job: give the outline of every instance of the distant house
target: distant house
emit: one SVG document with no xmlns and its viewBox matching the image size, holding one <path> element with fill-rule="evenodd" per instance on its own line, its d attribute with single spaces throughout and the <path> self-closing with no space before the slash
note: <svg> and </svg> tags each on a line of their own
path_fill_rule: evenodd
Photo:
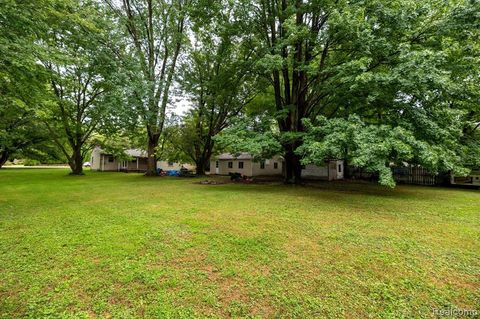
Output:
<svg viewBox="0 0 480 319">
<path fill-rule="evenodd" d="M 144 150 L 132 149 L 126 150 L 125 153 L 132 159 L 126 160 L 118 159 L 113 155 L 106 152 L 99 147 L 95 147 L 92 152 L 91 161 L 91 169 L 98 171 L 115 171 L 138 172 L 145 172 L 147 169 L 147 154 Z M 183 166 L 189 170 L 194 169 L 194 166 L 187 164 L 163 161 L 157 161 L 157 167 L 165 171 L 178 170 Z"/>
<path fill-rule="evenodd" d="M 253 156 L 247 153 L 242 153 L 237 156 L 231 154 L 225 153 L 216 157 L 215 160 L 210 162 L 210 174 L 223 175 L 227 175 L 230 173 L 240 173 L 246 176 L 276 175 L 282 176 L 282 167 L 283 159 L 278 156 L 268 160 L 258 161 L 254 161 Z"/>
<path fill-rule="evenodd" d="M 230 173 L 239 173 L 246 176 L 273 176 L 275 175 L 282 176 L 284 172 L 284 159 L 280 156 L 276 156 L 270 159 L 258 161 L 254 160 L 253 156 L 248 153 L 242 153 L 237 156 L 231 154 L 225 153 L 216 157 L 210 164 L 210 174 L 221 175 L 227 175 Z M 342 160 L 333 160 L 326 162 L 325 166 L 306 165 L 302 170 L 302 176 L 306 178 L 314 178 L 332 180 L 343 179 L 344 169 Z"/>
<path fill-rule="evenodd" d="M 95 147 L 92 152 L 91 159 L 91 166 L 92 170 L 103 171 L 130 171 L 143 172 L 147 170 L 147 155 L 145 151 L 134 149 L 126 150 L 125 153 L 131 157 L 131 160 L 122 160 L 118 159 L 113 155 L 106 152 L 99 147 Z"/>
</svg>

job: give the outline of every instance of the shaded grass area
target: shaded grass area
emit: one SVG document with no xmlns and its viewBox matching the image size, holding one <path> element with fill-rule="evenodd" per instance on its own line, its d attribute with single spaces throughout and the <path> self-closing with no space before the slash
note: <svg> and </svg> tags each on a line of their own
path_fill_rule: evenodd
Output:
<svg viewBox="0 0 480 319">
<path fill-rule="evenodd" d="M 139 174 L 107 173 L 88 173 L 81 177 L 66 176 L 68 170 L 54 169 L 32 170 L 0 170 L 0 318 L 224 318 L 433 318 L 432 308 L 453 308 L 480 309 L 480 191 L 404 186 L 391 190 L 373 184 L 351 183 L 320 183 L 312 187 L 242 184 L 198 185 L 198 179 L 162 178 L 146 178 Z"/>
</svg>

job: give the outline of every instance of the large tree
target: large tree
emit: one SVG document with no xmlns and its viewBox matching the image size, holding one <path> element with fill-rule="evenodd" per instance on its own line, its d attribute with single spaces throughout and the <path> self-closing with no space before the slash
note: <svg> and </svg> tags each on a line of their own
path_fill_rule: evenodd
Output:
<svg viewBox="0 0 480 319">
<path fill-rule="evenodd" d="M 409 0 L 356 2 L 325 0 L 310 1 L 298 0 L 258 0 L 253 2 L 252 17 L 257 34 L 261 37 L 264 56 L 258 63 L 259 70 L 268 76 L 274 91 L 278 125 L 281 132 L 286 166 L 286 181 L 299 182 L 301 178 L 302 155 L 296 150 L 303 144 L 304 120 L 321 115 L 327 118 L 341 118 L 346 119 L 355 114 L 368 123 L 398 126 L 402 121 L 402 127 L 430 145 L 437 144 L 446 150 L 458 136 L 454 131 L 455 109 L 446 101 L 458 101 L 459 97 L 451 94 L 454 90 L 448 86 L 455 81 L 449 69 L 451 63 L 445 63 L 450 55 L 448 47 L 460 45 L 460 31 L 451 32 L 451 28 L 467 18 L 465 14 L 470 6 L 471 21 L 475 19 L 475 10 L 479 4 L 473 1 L 455 1 L 438 3 L 434 0 L 421 2 Z M 450 125 L 450 138 L 440 138 L 435 130 L 428 130 L 426 124 L 434 128 Z M 477 31 L 470 22 L 466 27 L 471 32 Z M 441 107 L 432 101 L 442 103 Z"/>
<path fill-rule="evenodd" d="M 164 127 L 166 110 L 169 100 L 170 90 L 176 73 L 178 59 L 185 41 L 185 33 L 189 0 L 132 0 L 114 1 L 106 0 L 111 10 L 115 13 L 119 26 L 124 32 L 124 49 L 118 52 L 118 57 L 122 62 L 128 78 L 128 87 L 124 90 L 128 95 L 128 101 L 132 104 L 131 116 L 138 118 L 146 130 L 147 138 L 148 166 L 146 175 L 157 175 L 156 164 L 158 143 Z"/>
<path fill-rule="evenodd" d="M 81 175 L 83 171 L 83 164 L 84 158 L 90 149 L 89 138 L 106 120 L 111 111 L 112 104 L 107 97 L 113 86 L 113 76 L 116 66 L 109 48 L 106 44 L 108 38 L 109 24 L 99 6 L 88 2 L 61 2 L 57 7 L 59 14 L 53 17 L 50 23 L 50 28 L 41 41 L 42 50 L 37 56 L 48 73 L 48 84 L 51 90 L 52 98 L 44 104 L 43 109 L 37 112 L 50 132 L 50 136 L 66 158 L 74 175 Z"/>
<path fill-rule="evenodd" d="M 203 175 L 208 167 L 214 147 L 214 137 L 229 125 L 230 121 L 241 113 L 245 106 L 254 96 L 255 92 L 254 87 L 253 64 L 254 50 L 252 44 L 253 40 L 251 36 L 245 35 L 242 26 L 243 22 L 236 17 L 237 8 L 235 4 L 224 1 L 217 1 L 207 16 L 201 14 L 199 21 L 195 21 L 191 38 L 192 46 L 188 52 L 188 56 L 182 67 L 182 77 L 180 81 L 182 87 L 191 101 L 193 108 L 184 118 L 182 137 L 179 141 L 179 145 L 191 161 L 195 162 L 197 175 Z"/>
<path fill-rule="evenodd" d="M 46 31 L 46 21 L 45 17 L 51 1 L 11 1 L 2 1 L 0 8 L 0 134 L 0 168 L 11 157 L 25 151 L 41 141 L 45 140 L 46 136 L 40 126 L 35 113 L 47 94 L 45 83 L 45 75 L 41 66 L 36 63 L 35 53 L 38 48 L 34 41 L 38 36 Z"/>
</svg>

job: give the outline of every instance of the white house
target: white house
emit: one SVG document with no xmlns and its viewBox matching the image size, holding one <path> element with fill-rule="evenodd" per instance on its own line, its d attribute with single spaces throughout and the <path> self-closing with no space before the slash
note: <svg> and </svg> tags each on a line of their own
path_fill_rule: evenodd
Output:
<svg viewBox="0 0 480 319">
<path fill-rule="evenodd" d="M 92 152 L 91 157 L 91 169 L 99 171 L 132 171 L 141 172 L 147 170 L 147 155 L 145 151 L 134 149 L 126 150 L 125 153 L 131 157 L 131 160 L 121 160 L 117 159 L 113 154 L 109 154 L 104 151 L 99 147 L 95 147 Z"/>
<path fill-rule="evenodd" d="M 255 161 L 251 155 L 247 153 L 242 153 L 237 156 L 231 154 L 225 153 L 216 157 L 210 164 L 210 174 L 223 175 L 227 175 L 230 173 L 239 173 L 246 176 L 271 176 L 275 175 L 282 176 L 284 169 L 284 161 L 282 157 L 276 156 L 271 159 L 260 161 Z M 344 162 L 341 160 L 333 160 L 326 162 L 325 166 L 307 165 L 302 169 L 302 176 L 306 178 L 311 178 L 333 180 L 343 179 L 344 175 Z"/>
<path fill-rule="evenodd" d="M 117 159 L 114 155 L 106 153 L 99 147 L 95 147 L 92 152 L 91 159 L 91 169 L 98 171 L 116 171 L 139 172 L 145 172 L 147 169 L 147 154 L 144 150 L 132 149 L 126 150 L 125 153 L 131 157 L 131 160 L 125 160 Z M 192 171 L 195 167 L 189 164 L 185 164 L 173 162 L 161 161 L 157 161 L 157 167 L 165 171 L 175 170 L 179 170 L 182 166 Z"/>
<path fill-rule="evenodd" d="M 216 157 L 210 164 L 210 174 L 223 175 L 227 175 L 230 173 L 239 173 L 246 176 L 278 175 L 282 176 L 282 167 L 283 159 L 278 156 L 268 160 L 260 161 L 254 161 L 253 156 L 247 153 L 242 153 L 237 156 L 231 154 L 225 153 Z"/>
</svg>

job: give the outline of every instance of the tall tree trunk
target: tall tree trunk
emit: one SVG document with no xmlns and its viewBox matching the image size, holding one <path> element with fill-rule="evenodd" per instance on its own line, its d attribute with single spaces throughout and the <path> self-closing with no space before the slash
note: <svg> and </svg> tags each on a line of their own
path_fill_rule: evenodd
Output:
<svg viewBox="0 0 480 319">
<path fill-rule="evenodd" d="M 203 159 L 201 159 L 195 163 L 196 165 L 196 174 L 197 176 L 201 176 L 205 175 L 206 167 L 205 163 Z"/>
<path fill-rule="evenodd" d="M 352 177 L 351 172 L 350 165 L 349 167 L 350 161 L 348 152 L 348 148 L 345 149 L 344 164 L 343 166 L 344 170 L 344 177 L 345 179 L 349 179 Z"/>
<path fill-rule="evenodd" d="M 158 175 L 157 170 L 157 164 L 156 149 L 158 145 L 159 138 L 160 134 L 149 134 L 148 140 L 147 157 L 148 155 L 147 164 L 147 170 L 145 175 L 148 176 L 156 176 Z"/>
<path fill-rule="evenodd" d="M 209 168 L 210 161 L 214 145 L 214 141 L 211 139 L 211 135 L 210 135 L 206 138 L 207 140 L 203 150 L 196 158 L 195 165 L 196 163 L 196 174 L 200 176 L 205 175 L 207 168 Z"/>
<path fill-rule="evenodd" d="M 302 180 L 301 175 L 302 166 L 301 163 L 301 158 L 295 152 L 296 147 L 295 143 L 291 143 L 284 145 L 285 153 L 284 159 L 285 161 L 285 174 L 284 179 L 285 183 L 290 184 L 300 184 Z"/>
<path fill-rule="evenodd" d="M 5 164 L 9 157 L 9 152 L 5 150 L 0 153 L 0 168 L 2 168 L 4 164 Z"/>
<path fill-rule="evenodd" d="M 69 167 L 70 165 L 72 172 L 69 174 L 74 175 L 83 175 L 83 158 L 81 150 L 81 147 L 76 147 L 74 148 L 73 153 L 69 161 Z"/>
<path fill-rule="evenodd" d="M 204 175 L 208 167 L 209 169 L 209 164 L 211 157 L 211 149 L 209 150 L 207 150 L 205 154 L 204 154 L 195 161 L 196 167 L 196 175 L 200 176 Z"/>
</svg>

